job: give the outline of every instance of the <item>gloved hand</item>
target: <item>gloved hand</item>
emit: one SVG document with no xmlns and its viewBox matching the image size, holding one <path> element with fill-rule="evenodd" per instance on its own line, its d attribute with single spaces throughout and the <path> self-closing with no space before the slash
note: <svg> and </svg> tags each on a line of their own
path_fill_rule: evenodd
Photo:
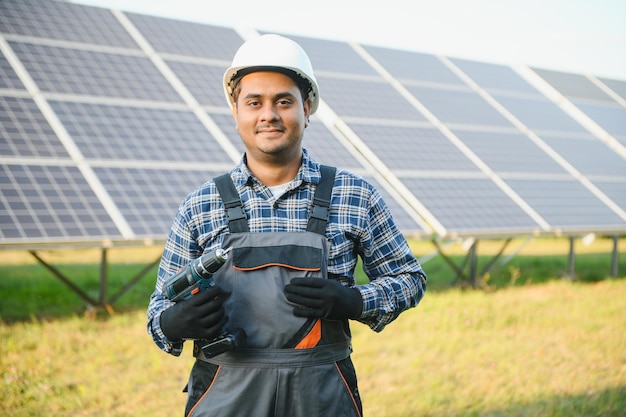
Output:
<svg viewBox="0 0 626 417">
<path fill-rule="evenodd" d="M 178 302 L 161 313 L 160 320 L 160 325 L 163 332 L 168 339 L 172 341 L 179 341 L 185 339 L 213 339 L 221 334 L 223 327 L 227 321 L 227 317 L 223 308 L 224 294 L 219 287 L 215 286 L 194 295 L 187 299 Z"/>
<path fill-rule="evenodd" d="M 286 296 L 288 300 L 298 305 L 293 309 L 294 315 L 302 317 L 323 318 L 332 320 L 351 319 L 359 317 L 362 311 L 363 305 L 362 297 L 360 291 L 356 288 L 346 287 L 339 282 L 331 279 L 309 278 L 294 278 L 285 287 Z"/>
</svg>

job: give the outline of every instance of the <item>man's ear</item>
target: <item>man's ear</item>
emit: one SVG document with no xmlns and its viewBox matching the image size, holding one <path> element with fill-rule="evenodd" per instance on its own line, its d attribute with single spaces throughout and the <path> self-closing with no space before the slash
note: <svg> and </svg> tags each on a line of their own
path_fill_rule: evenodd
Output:
<svg viewBox="0 0 626 417">
<path fill-rule="evenodd" d="M 311 114 L 311 101 L 312 100 L 308 99 L 306 100 L 305 100 L 303 105 L 305 121 L 305 128 L 308 127 L 309 123 L 309 119 Z"/>
</svg>

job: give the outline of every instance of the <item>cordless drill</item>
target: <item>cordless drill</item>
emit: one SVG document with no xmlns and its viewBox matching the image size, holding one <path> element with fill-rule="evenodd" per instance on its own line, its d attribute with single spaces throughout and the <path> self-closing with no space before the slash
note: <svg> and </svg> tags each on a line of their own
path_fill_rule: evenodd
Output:
<svg viewBox="0 0 626 417">
<path fill-rule="evenodd" d="M 223 249 L 219 248 L 214 251 L 203 255 L 190 263 L 166 282 L 163 291 L 166 297 L 172 301 L 176 302 L 187 299 L 200 292 L 214 285 L 213 276 L 225 262 L 228 258 L 228 254 L 233 248 Z M 213 340 L 202 340 L 198 341 L 206 357 L 210 358 L 239 346 L 245 339 L 245 332 L 239 328 L 231 332 L 227 331 L 224 327 L 222 334 Z"/>
</svg>

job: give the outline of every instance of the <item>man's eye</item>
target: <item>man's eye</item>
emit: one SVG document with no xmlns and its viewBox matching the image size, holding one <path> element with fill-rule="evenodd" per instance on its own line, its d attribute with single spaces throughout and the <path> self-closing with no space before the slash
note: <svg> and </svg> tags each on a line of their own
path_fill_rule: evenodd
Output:
<svg viewBox="0 0 626 417">
<path fill-rule="evenodd" d="M 291 100 L 287 99 L 282 99 L 278 100 L 277 104 L 282 106 L 286 106 L 291 105 Z"/>
</svg>

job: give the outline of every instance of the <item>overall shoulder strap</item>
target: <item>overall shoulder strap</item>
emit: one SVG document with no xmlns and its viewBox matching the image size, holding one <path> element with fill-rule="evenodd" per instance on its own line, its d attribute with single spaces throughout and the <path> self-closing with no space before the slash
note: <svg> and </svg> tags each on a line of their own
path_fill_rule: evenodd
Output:
<svg viewBox="0 0 626 417">
<path fill-rule="evenodd" d="M 312 207 L 307 227 L 307 231 L 313 232 L 325 236 L 329 213 L 331 196 L 335 178 L 336 168 L 324 165 L 321 165 L 321 179 L 314 194 L 313 206 Z"/>
<path fill-rule="evenodd" d="M 241 200 L 233 182 L 229 174 L 224 174 L 214 179 L 215 183 L 224 205 L 231 233 L 243 233 L 249 231 L 246 215 L 243 209 Z"/>
</svg>

